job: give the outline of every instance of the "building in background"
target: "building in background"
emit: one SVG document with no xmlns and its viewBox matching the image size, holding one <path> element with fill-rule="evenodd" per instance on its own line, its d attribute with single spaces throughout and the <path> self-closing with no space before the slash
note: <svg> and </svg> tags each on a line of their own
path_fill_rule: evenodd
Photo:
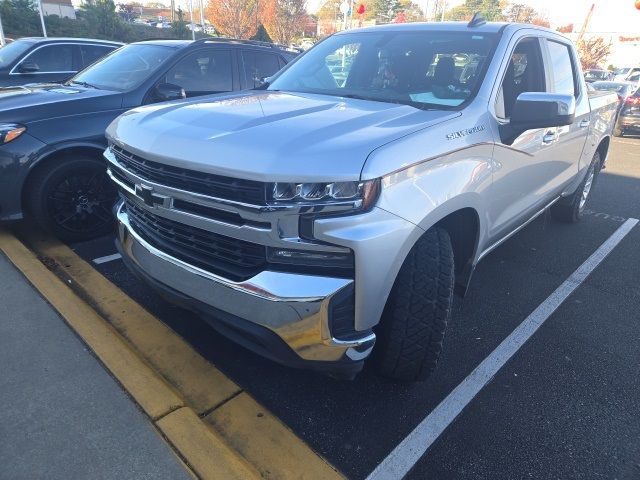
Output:
<svg viewBox="0 0 640 480">
<path fill-rule="evenodd" d="M 43 15 L 56 15 L 60 17 L 64 17 L 74 19 L 76 18 L 74 7 L 72 4 L 71 0 L 44 0 L 42 3 Z"/>
</svg>

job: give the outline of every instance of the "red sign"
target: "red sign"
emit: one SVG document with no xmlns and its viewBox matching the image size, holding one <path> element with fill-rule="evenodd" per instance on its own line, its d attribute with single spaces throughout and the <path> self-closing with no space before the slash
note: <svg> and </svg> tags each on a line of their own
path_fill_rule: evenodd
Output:
<svg viewBox="0 0 640 480">
<path fill-rule="evenodd" d="M 363 15 L 365 12 L 365 5 L 361 3 L 357 8 L 356 12 L 360 15 Z M 638 0 L 639 1 L 640 3 L 640 0 Z"/>
</svg>

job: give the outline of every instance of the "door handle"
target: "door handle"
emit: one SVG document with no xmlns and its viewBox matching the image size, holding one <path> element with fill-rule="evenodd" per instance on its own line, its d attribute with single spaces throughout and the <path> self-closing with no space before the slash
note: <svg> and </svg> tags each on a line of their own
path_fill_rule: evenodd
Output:
<svg viewBox="0 0 640 480">
<path fill-rule="evenodd" d="M 557 140 L 559 137 L 558 132 L 555 130 L 551 131 L 547 131 L 543 137 L 542 142 L 544 144 L 550 144 Z"/>
<path fill-rule="evenodd" d="M 590 119 L 584 119 L 579 123 L 579 127 L 581 128 L 585 128 L 589 126 L 590 124 Z"/>
</svg>

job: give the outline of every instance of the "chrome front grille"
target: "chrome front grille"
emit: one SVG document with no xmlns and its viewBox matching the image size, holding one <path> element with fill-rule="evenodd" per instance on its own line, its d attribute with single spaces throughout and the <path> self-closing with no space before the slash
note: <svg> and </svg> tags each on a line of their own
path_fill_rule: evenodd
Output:
<svg viewBox="0 0 640 480">
<path fill-rule="evenodd" d="M 185 262 L 209 272 L 220 275 L 233 281 L 240 281 L 248 279 L 263 270 L 266 264 L 266 252 L 264 246 L 249 242 L 225 236 L 177 222 L 154 214 L 136 205 L 132 201 L 126 200 L 125 205 L 131 226 L 139 235 L 156 248 Z"/>
<path fill-rule="evenodd" d="M 266 183 L 205 173 L 162 164 L 142 158 L 112 144 L 111 149 L 117 160 L 125 169 L 142 179 L 161 184 L 169 187 L 231 201 L 255 205 L 266 205 Z"/>
</svg>

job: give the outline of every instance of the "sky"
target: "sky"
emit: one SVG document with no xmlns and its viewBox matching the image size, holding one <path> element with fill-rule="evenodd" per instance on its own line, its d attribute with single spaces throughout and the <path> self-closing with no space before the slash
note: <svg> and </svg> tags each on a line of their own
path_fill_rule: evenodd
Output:
<svg viewBox="0 0 640 480">
<path fill-rule="evenodd" d="M 574 29 L 579 31 L 591 5 L 595 4 L 594 12 L 587 31 L 592 32 L 624 32 L 631 33 L 636 32 L 640 35 L 640 10 L 635 9 L 634 0 L 514 0 L 520 3 L 526 3 L 545 15 L 550 21 L 553 27 L 574 23 Z M 316 11 L 322 0 L 308 0 L 307 10 L 312 13 Z M 450 7 L 461 4 L 464 0 L 450 0 L 448 6 Z M 413 0 L 423 8 L 428 0 Z"/>
</svg>

